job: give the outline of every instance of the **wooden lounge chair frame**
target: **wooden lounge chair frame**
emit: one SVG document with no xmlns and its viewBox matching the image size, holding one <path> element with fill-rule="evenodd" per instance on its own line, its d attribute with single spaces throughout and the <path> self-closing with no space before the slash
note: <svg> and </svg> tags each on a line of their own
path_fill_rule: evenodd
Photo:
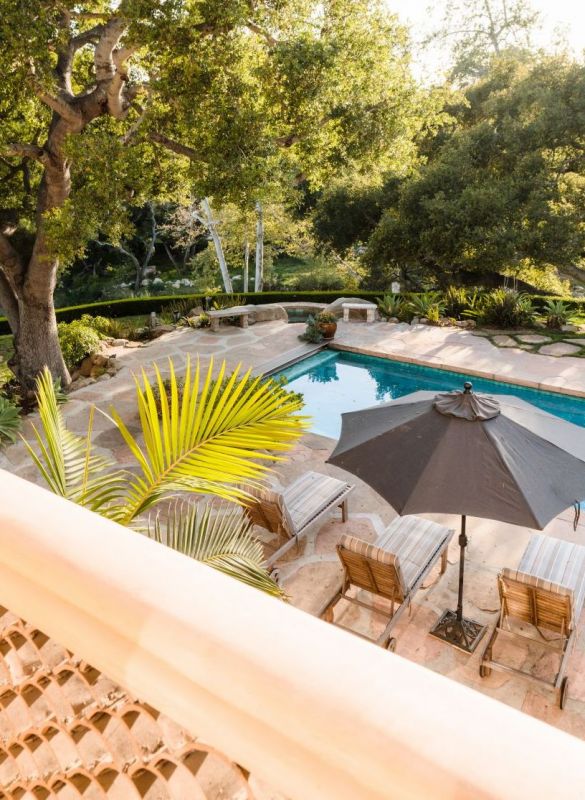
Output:
<svg viewBox="0 0 585 800">
<path fill-rule="evenodd" d="M 455 531 L 450 529 L 448 535 L 432 554 L 412 585 L 404 593 L 396 564 L 382 564 L 366 555 L 347 550 L 341 543 L 336 546 L 344 571 L 342 582 L 335 594 L 320 611 L 318 616 L 328 622 L 391 651 L 395 651 L 396 639 L 391 635 L 393 629 L 406 609 L 410 607 L 412 599 L 436 564 L 440 560 L 440 577 L 445 573 L 447 566 L 448 547 Z M 334 620 L 334 609 L 341 599 L 375 613 L 385 615 L 388 619 L 385 629 L 376 640 Z M 352 587 L 365 591 L 377 597 L 382 597 L 390 601 L 390 609 L 386 611 L 349 594 Z"/>
<path fill-rule="evenodd" d="M 310 531 L 319 523 L 323 524 L 328 514 L 338 506 L 341 510 L 342 523 L 348 521 L 348 496 L 355 489 L 353 485 L 338 480 L 339 490 L 331 499 L 320 507 L 316 513 L 300 528 L 295 528 L 287 511 L 284 495 L 286 491 L 264 490 L 259 491 L 256 497 L 257 502 L 245 507 L 245 512 L 250 522 L 286 538 L 285 542 L 264 562 L 267 569 L 272 569 L 278 560 L 294 547 L 300 550 L 300 544 Z M 318 473 L 306 473 L 316 475 Z"/>
<path fill-rule="evenodd" d="M 527 584 L 500 574 L 497 579 L 500 598 L 500 612 L 498 621 L 486 645 L 480 664 L 479 672 L 482 678 L 489 676 L 493 670 L 515 674 L 540 685 L 551 686 L 559 693 L 559 705 L 562 710 L 565 706 L 568 693 L 569 681 L 565 674 L 568 661 L 576 639 L 577 627 L 572 618 L 572 597 Z M 493 659 L 493 650 L 499 636 L 517 640 L 527 640 L 558 653 L 560 661 L 558 671 L 552 681 L 540 678 L 528 672 Z M 540 639 L 510 629 L 510 617 L 531 624 L 540 633 Z M 558 634 L 557 639 L 546 639 L 541 629 Z"/>
</svg>

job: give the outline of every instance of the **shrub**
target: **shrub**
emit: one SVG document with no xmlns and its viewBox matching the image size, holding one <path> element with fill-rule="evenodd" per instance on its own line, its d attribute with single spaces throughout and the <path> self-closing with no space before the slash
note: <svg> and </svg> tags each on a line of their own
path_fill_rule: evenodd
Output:
<svg viewBox="0 0 585 800">
<path fill-rule="evenodd" d="M 72 369 L 87 356 L 99 351 L 100 347 L 100 337 L 97 331 L 93 328 L 83 324 L 81 320 L 77 320 L 70 323 L 59 323 L 58 328 L 59 340 L 64 360 L 68 368 Z"/>
<path fill-rule="evenodd" d="M 323 311 L 318 314 L 315 318 L 316 323 L 321 323 L 326 324 L 337 323 L 337 316 L 331 312 Z"/>
<path fill-rule="evenodd" d="M 179 325 L 189 327 L 193 329 L 198 329 L 208 327 L 210 326 L 210 319 L 209 315 L 204 312 L 199 315 L 192 317 L 184 317 L 180 320 Z"/>
<path fill-rule="evenodd" d="M 102 316 L 93 316 L 86 313 L 80 317 L 79 322 L 83 325 L 96 331 L 101 338 L 106 338 L 112 335 L 111 330 L 112 325 L 110 320 Z"/>
<path fill-rule="evenodd" d="M 299 335 L 300 340 L 317 344 L 322 342 L 324 337 L 318 326 L 318 324 L 313 316 L 308 316 L 305 330 L 303 334 Z"/>
<path fill-rule="evenodd" d="M 468 292 L 464 287 L 449 286 L 443 294 L 443 300 L 446 316 L 456 319 L 460 318 L 464 311 L 470 307 L 470 300 Z"/>
<path fill-rule="evenodd" d="M 445 309 L 444 303 L 439 292 L 426 292 L 419 295 L 413 296 L 410 302 L 410 307 L 415 316 L 427 318 L 429 321 L 438 322 L 439 318 L 444 315 Z"/>
<path fill-rule="evenodd" d="M 246 296 L 242 295 L 236 295 L 230 294 L 218 296 L 213 301 L 213 309 L 220 310 L 237 306 L 241 306 L 246 304 Z"/>
<path fill-rule="evenodd" d="M 484 324 L 493 325 L 504 328 L 515 328 L 529 325 L 534 321 L 535 309 L 529 294 L 503 289 L 495 289 L 483 296 L 477 309 L 467 311 L 466 316 L 475 316 Z"/>
<path fill-rule="evenodd" d="M 406 310 L 406 304 L 404 299 L 401 295 L 395 294 L 386 294 L 382 297 L 375 298 L 382 316 L 388 319 L 393 317 L 400 319 L 402 318 Z"/>
<path fill-rule="evenodd" d="M 543 309 L 546 319 L 546 326 L 553 329 L 559 329 L 570 321 L 572 315 L 568 306 L 563 300 L 548 300 Z"/>
<path fill-rule="evenodd" d="M 12 443 L 16 440 L 17 434 L 20 428 L 21 422 L 18 406 L 5 397 L 0 395 L 0 445 L 7 442 Z"/>
</svg>

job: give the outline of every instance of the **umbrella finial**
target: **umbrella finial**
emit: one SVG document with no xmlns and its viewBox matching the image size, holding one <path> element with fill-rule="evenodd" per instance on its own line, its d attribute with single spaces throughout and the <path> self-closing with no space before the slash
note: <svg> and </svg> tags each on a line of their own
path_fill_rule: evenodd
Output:
<svg viewBox="0 0 585 800">
<path fill-rule="evenodd" d="M 500 414 L 500 404 L 496 399 L 482 394 L 473 394 L 471 382 L 466 381 L 463 389 L 436 395 L 433 405 L 439 413 L 471 421 L 485 421 L 493 418 Z"/>
</svg>

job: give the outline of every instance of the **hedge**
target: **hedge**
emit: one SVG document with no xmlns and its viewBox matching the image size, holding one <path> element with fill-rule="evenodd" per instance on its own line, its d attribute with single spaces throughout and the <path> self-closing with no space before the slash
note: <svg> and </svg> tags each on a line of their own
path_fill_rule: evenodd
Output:
<svg viewBox="0 0 585 800">
<path fill-rule="evenodd" d="M 175 302 L 186 300 L 192 301 L 194 306 L 203 304 L 204 294 L 187 294 L 183 295 L 155 296 L 120 299 L 60 308 L 56 310 L 57 321 L 70 322 L 86 313 L 114 318 L 149 314 L 153 311 L 158 313 L 166 306 Z M 237 297 L 243 297 L 251 303 L 269 303 L 305 301 L 329 303 L 342 296 L 350 296 L 374 301 L 385 293 L 381 290 L 367 291 L 346 289 L 344 290 L 300 291 L 280 291 L 253 293 L 237 293 Z M 585 311 L 585 298 L 563 297 L 551 295 L 530 295 L 537 310 L 541 310 L 548 300 L 562 300 L 568 304 L 573 311 Z M 0 317 L 0 335 L 5 335 L 11 332 L 5 317 Z M 230 296 L 225 294 L 217 294 L 215 298 L 220 299 Z M 416 293 L 402 293 L 406 296 Z"/>
</svg>

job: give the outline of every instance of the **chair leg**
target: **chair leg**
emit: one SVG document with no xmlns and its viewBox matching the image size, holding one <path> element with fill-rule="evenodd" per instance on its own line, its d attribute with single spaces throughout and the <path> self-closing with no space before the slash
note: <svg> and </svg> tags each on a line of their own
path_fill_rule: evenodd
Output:
<svg viewBox="0 0 585 800">
<path fill-rule="evenodd" d="M 342 514 L 342 521 L 343 523 L 347 522 L 349 514 L 348 513 L 348 498 L 347 499 L 346 497 L 340 505 L 341 510 Z"/>
<path fill-rule="evenodd" d="M 447 568 L 448 564 L 448 552 L 446 547 L 442 552 L 441 557 L 441 562 L 440 575 L 444 574 Z"/>
</svg>

